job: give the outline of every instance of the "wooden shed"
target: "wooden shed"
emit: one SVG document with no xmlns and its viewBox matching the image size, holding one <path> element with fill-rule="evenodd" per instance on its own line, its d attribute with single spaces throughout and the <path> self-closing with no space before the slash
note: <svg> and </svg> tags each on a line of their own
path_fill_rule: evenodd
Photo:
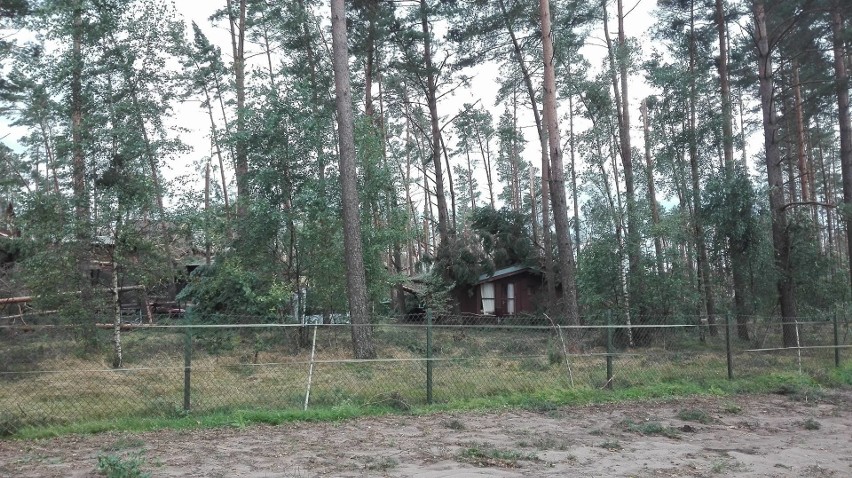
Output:
<svg viewBox="0 0 852 478">
<path fill-rule="evenodd" d="M 532 267 L 517 265 L 498 270 L 491 274 L 482 274 L 474 285 L 456 290 L 456 298 L 458 302 L 460 312 L 466 314 L 505 316 L 535 313 L 537 306 L 537 298 L 543 285 L 543 276 L 541 272 Z"/>
</svg>

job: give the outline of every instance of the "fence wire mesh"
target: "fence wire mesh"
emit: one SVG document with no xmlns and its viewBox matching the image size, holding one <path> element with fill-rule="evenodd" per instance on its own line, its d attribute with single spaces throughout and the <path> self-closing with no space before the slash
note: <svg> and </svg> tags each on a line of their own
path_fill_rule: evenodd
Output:
<svg viewBox="0 0 852 478">
<path fill-rule="evenodd" d="M 0 435 L 11 435 L 24 428 L 128 418 L 177 417 L 188 414 L 250 409 L 281 410 L 345 407 L 383 407 L 405 410 L 431 402 L 454 405 L 482 399 L 555 396 L 578 390 L 627 389 L 682 384 L 708 388 L 728 378 L 728 354 L 734 377 L 745 380 L 775 373 L 800 373 L 818 377 L 827 375 L 839 359 L 846 368 L 852 356 L 852 337 L 849 319 L 816 317 L 786 325 L 795 332 L 795 342 L 784 347 L 784 325 L 772 318 L 752 317 L 730 320 L 730 346 L 726 340 L 724 317 L 713 326 L 694 318 L 633 317 L 628 327 L 623 317 L 585 317 L 581 326 L 568 326 L 544 316 L 503 318 L 462 316 L 374 318 L 371 326 L 377 356 L 369 360 L 352 360 L 351 324 L 310 325 L 251 323 L 259 318 L 243 317 L 239 325 L 210 325 L 197 318 L 194 324 L 164 317 L 151 324 L 124 324 L 121 333 L 122 366 L 115 368 L 114 329 L 70 326 L 48 320 L 0 326 Z"/>
</svg>

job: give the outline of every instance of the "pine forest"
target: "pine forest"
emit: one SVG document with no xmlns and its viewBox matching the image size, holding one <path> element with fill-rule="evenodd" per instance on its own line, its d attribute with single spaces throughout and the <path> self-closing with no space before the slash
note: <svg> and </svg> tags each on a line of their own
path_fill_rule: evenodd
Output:
<svg viewBox="0 0 852 478">
<path fill-rule="evenodd" d="M 795 321 L 836 310 L 852 299 L 852 136 L 849 71 L 852 66 L 852 4 L 847 0 L 320 0 L 1 0 L 0 7 L 0 304 L 8 317 L 53 312 L 70 325 L 121 324 L 121 309 L 138 297 L 144 308 L 219 324 L 303 323 L 313 317 L 350 322 L 354 358 L 376 357 L 370 323 L 380 316 L 404 319 L 427 309 L 437 317 L 464 314 L 466 300 L 483 316 L 495 312 L 493 289 L 470 292 L 484 277 L 509 270 L 526 270 L 540 281 L 526 312 L 570 326 L 602 322 L 604 314 L 617 324 L 696 322 L 713 337 L 730 316 L 735 337 L 745 340 L 769 322 L 781 328 L 773 347 L 797 346 Z M 647 335 L 638 327 L 626 340 L 640 348 Z M 514 301 L 501 312 L 517 313 Z"/>
</svg>

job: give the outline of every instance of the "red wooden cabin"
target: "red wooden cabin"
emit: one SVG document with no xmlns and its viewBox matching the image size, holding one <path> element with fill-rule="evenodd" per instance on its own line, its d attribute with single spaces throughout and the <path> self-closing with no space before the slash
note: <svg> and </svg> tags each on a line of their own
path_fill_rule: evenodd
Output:
<svg viewBox="0 0 852 478">
<path fill-rule="evenodd" d="M 537 311 L 539 292 L 543 285 L 543 278 L 541 272 L 532 267 L 522 266 L 512 266 L 495 271 L 492 275 L 482 274 L 476 284 L 468 287 L 456 289 L 455 293 L 460 312 L 464 314 L 471 314 L 501 316 L 510 316 L 520 314 L 531 314 Z"/>
</svg>

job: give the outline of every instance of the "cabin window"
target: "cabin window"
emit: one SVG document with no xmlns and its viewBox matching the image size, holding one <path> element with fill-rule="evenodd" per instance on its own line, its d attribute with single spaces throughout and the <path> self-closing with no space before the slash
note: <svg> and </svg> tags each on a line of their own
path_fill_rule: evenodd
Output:
<svg viewBox="0 0 852 478">
<path fill-rule="evenodd" d="M 494 314 L 495 310 L 495 291 L 493 283 L 485 283 L 480 286 L 482 305 L 482 314 Z"/>
<path fill-rule="evenodd" d="M 506 286 L 506 313 L 509 315 L 515 315 L 515 292 L 513 283 L 508 283 Z"/>
</svg>

